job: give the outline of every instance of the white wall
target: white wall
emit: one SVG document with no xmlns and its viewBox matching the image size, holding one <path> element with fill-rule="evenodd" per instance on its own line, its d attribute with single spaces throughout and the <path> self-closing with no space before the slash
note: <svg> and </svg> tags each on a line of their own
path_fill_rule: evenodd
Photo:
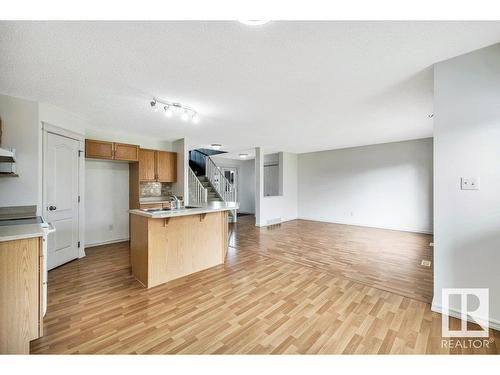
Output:
<svg viewBox="0 0 500 375">
<path fill-rule="evenodd" d="M 220 168 L 225 167 L 233 167 L 237 169 L 238 173 L 238 198 L 240 205 L 238 212 L 254 214 L 255 212 L 255 179 L 254 160 L 236 160 L 214 155 L 212 159 Z"/>
<path fill-rule="evenodd" d="M 441 304 L 441 289 L 448 287 L 472 288 L 481 287 L 490 289 L 490 319 L 500 329 L 500 273 L 498 267 L 500 261 L 500 43 L 435 65 L 434 139 L 434 199 L 434 295 L 433 308 L 439 311 Z M 480 177 L 480 191 L 460 190 L 460 177 Z M 459 306 L 451 306 L 459 311 Z"/>
<path fill-rule="evenodd" d="M 418 140 L 392 143 L 312 153 L 300 154 L 298 164 L 299 182 L 298 209 L 300 218 L 304 219 L 421 232 L 432 232 L 432 138 Z"/>
<path fill-rule="evenodd" d="M 282 190 L 283 194 L 280 196 L 271 196 L 265 197 L 263 187 L 264 183 L 263 178 L 264 170 L 264 158 L 263 149 L 256 147 L 255 171 L 256 175 L 255 179 L 256 185 L 256 191 L 259 192 L 256 196 L 256 226 L 264 226 L 272 224 L 296 219 L 298 215 L 297 206 L 297 198 L 298 158 L 296 154 L 282 152 L 278 153 L 281 166 L 282 180 Z"/>
<path fill-rule="evenodd" d="M 128 163 L 108 161 L 87 160 L 85 171 L 85 194 L 86 198 L 85 223 L 86 221 L 85 232 L 86 246 L 89 246 L 122 240 L 127 240 L 129 237 L 129 216 L 128 212 L 129 204 L 129 168 Z"/>
<path fill-rule="evenodd" d="M 0 95 L 0 117 L 2 121 L 2 148 L 16 148 L 16 166 L 19 177 L 8 177 L 0 178 L 0 206 L 37 205 L 39 211 L 41 204 L 41 192 L 39 192 L 39 178 L 41 165 L 39 161 L 40 143 L 41 139 L 38 123 L 38 106 L 36 102 L 29 101 L 4 95 Z"/>
</svg>

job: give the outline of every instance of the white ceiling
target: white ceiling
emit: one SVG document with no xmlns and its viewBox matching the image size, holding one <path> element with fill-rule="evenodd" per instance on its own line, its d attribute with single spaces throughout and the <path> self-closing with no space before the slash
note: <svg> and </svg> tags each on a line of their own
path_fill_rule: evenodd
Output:
<svg viewBox="0 0 500 375">
<path fill-rule="evenodd" d="M 272 22 L 260 27 L 249 27 L 236 22 L 0 22 L 0 92 L 56 105 L 81 115 L 95 128 L 151 136 L 165 141 L 188 137 L 198 144 L 222 143 L 227 151 L 246 150 L 260 145 L 267 151 L 304 152 L 427 137 L 432 135 L 432 120 L 427 117 L 432 111 L 432 64 L 500 41 L 500 22 Z M 181 102 L 198 110 L 202 121 L 197 125 L 166 118 L 150 110 L 149 102 L 153 96 Z"/>
</svg>

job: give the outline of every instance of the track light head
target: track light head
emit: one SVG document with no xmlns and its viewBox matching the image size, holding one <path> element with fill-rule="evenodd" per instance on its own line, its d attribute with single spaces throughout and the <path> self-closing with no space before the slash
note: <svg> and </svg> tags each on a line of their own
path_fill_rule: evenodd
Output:
<svg viewBox="0 0 500 375">
<path fill-rule="evenodd" d="M 184 110 L 181 116 L 181 120 L 186 121 L 189 119 L 189 115 L 187 110 Z"/>
<path fill-rule="evenodd" d="M 153 111 L 157 112 L 158 110 L 158 106 L 156 100 L 154 100 L 150 102 L 151 107 L 153 110 Z"/>
<path fill-rule="evenodd" d="M 168 118 L 172 117 L 173 113 L 173 112 L 169 105 L 166 105 L 164 108 L 164 113 L 167 118 Z"/>
</svg>

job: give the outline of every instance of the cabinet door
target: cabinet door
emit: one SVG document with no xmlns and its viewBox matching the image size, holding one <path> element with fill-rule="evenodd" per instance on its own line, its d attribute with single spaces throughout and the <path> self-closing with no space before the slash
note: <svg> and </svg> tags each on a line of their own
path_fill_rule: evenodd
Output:
<svg viewBox="0 0 500 375">
<path fill-rule="evenodd" d="M 172 152 L 161 151 L 157 151 L 157 180 L 161 182 L 176 182 L 176 178 L 177 174 L 176 172 L 177 168 L 177 161 L 176 163 L 177 154 Z"/>
<path fill-rule="evenodd" d="M 131 161 L 138 161 L 139 146 L 135 145 L 126 144 L 118 143 L 114 143 L 114 159 L 116 160 Z"/>
<path fill-rule="evenodd" d="M 163 207 L 161 202 L 159 203 L 141 203 L 140 206 L 141 209 L 157 208 L 161 209 Z"/>
<path fill-rule="evenodd" d="M 87 158 L 108 159 L 113 160 L 113 142 L 100 141 L 87 139 L 85 141 L 85 157 Z"/>
<path fill-rule="evenodd" d="M 147 149 L 139 149 L 139 181 L 156 181 L 155 160 L 155 151 Z"/>
</svg>

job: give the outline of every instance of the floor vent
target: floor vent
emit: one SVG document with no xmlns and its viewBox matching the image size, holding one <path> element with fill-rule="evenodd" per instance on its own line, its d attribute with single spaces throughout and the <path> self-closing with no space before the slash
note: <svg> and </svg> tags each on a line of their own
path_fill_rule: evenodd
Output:
<svg viewBox="0 0 500 375">
<path fill-rule="evenodd" d="M 431 261 L 427 260 L 422 260 L 421 262 L 421 266 L 430 267 L 431 265 Z"/>
</svg>

